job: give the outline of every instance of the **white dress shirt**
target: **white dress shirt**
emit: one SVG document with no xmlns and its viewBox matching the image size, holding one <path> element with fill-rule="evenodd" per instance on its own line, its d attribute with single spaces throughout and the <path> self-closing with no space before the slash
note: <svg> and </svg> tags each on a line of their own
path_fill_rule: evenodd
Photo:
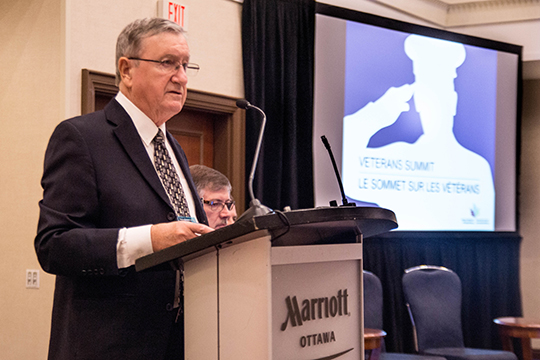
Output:
<svg viewBox="0 0 540 360">
<path fill-rule="evenodd" d="M 118 268 L 125 268 L 135 264 L 135 260 L 143 256 L 153 253 L 150 230 L 152 224 L 120 229 L 118 237 L 117 248 L 117 258 Z M 119 91 L 115 98 L 126 111 L 131 118 L 136 128 L 147 151 L 149 157 L 154 165 L 154 147 L 153 140 L 159 130 L 156 124 L 130 101 L 124 94 Z M 173 151 L 168 141 L 165 136 L 165 144 L 181 182 L 185 195 L 190 213 L 192 218 L 197 222 L 194 200 L 184 174 L 180 167 Z M 166 127 L 164 123 L 159 127 L 166 135 Z"/>
</svg>

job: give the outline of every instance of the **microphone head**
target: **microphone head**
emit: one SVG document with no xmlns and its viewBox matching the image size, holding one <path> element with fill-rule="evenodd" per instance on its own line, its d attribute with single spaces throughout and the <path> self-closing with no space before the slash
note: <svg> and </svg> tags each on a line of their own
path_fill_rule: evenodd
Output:
<svg viewBox="0 0 540 360">
<path fill-rule="evenodd" d="M 330 149 L 330 145 L 326 137 L 324 136 L 326 135 L 322 135 L 321 138 L 322 141 L 324 145 L 327 149 Z"/>
<path fill-rule="evenodd" d="M 236 101 L 236 106 L 242 109 L 248 109 L 248 108 L 251 104 L 246 100 L 244 99 L 240 99 Z"/>
</svg>

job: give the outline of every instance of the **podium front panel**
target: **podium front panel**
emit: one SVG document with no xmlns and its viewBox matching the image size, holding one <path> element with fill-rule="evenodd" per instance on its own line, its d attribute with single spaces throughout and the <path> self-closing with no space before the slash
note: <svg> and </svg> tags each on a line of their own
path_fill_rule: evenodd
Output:
<svg viewBox="0 0 540 360">
<path fill-rule="evenodd" d="M 219 344 L 218 323 L 219 306 L 217 301 L 218 297 L 216 257 L 216 253 L 209 253 L 184 264 L 185 273 L 184 290 L 184 301 L 185 345 L 185 360 L 206 359 L 218 359 Z"/>
<path fill-rule="evenodd" d="M 266 232 L 259 232 L 248 241 L 244 239 L 234 246 L 219 248 L 202 256 L 185 259 L 184 264 L 185 275 L 184 290 L 185 314 L 185 360 L 225 360 L 248 359 L 272 360 L 271 349 L 270 315 L 271 311 L 271 268 L 270 264 L 271 238 Z"/>
<path fill-rule="evenodd" d="M 219 360 L 228 359 L 271 359 L 270 336 L 269 332 L 270 326 L 271 303 L 270 270 L 270 235 L 220 250 L 218 255 L 219 263 L 218 267 L 219 305 L 219 339 L 220 355 Z"/>
<path fill-rule="evenodd" d="M 362 244 L 343 244 L 341 245 L 330 245 L 283 247 L 272 248 L 272 359 L 317 359 L 322 358 L 361 359 L 363 355 L 362 266 Z"/>
</svg>

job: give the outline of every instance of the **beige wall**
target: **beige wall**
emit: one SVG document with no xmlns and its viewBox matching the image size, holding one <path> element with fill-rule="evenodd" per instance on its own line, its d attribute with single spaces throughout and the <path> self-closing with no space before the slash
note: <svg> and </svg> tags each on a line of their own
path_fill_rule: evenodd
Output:
<svg viewBox="0 0 540 360">
<path fill-rule="evenodd" d="M 0 117 L 2 123 L 2 140 L 0 144 L 0 155 L 3 170 L 0 174 L 0 287 L 0 350 L 2 359 L 46 359 L 54 283 L 54 277 L 41 272 L 41 287 L 38 291 L 25 289 L 25 269 L 39 269 L 33 247 L 41 189 L 39 184 L 45 147 L 54 126 L 63 118 L 80 114 L 81 68 L 114 73 L 114 46 L 117 34 L 126 24 L 136 18 L 154 16 L 156 12 L 156 0 L 26 0 L 1 0 L 0 5 Z M 188 30 L 193 62 L 201 64 L 201 72 L 188 83 L 189 88 L 236 97 L 243 97 L 240 26 L 241 4 L 228 0 L 182 0 L 188 7 Z M 540 240 L 535 225 L 540 217 L 540 182 L 536 169 L 540 168 L 540 110 L 540 79 L 525 82 L 525 105 L 529 107 L 524 113 L 523 160 L 521 188 L 522 195 L 521 222 L 523 238 L 522 281 L 525 315 L 540 317 Z M 540 41 L 534 42 L 528 34 L 540 34 L 539 22 L 461 28 L 462 32 L 525 45 L 525 60 L 540 60 Z M 331 3 L 406 21 L 427 24 L 411 17 L 366 0 L 336 0 Z"/>
<path fill-rule="evenodd" d="M 25 285 L 25 269 L 40 269 L 33 248 L 33 240 L 36 230 L 38 211 L 37 204 L 41 195 L 40 181 L 43 155 L 48 138 L 54 126 L 63 115 L 64 94 L 63 85 L 63 75 L 62 6 L 59 0 L 35 0 L 25 1 L 10 0 L 0 2 L 0 116 L 2 129 L 0 145 L 0 162 L 2 169 L 0 173 L 0 266 L 0 356 L 4 359 L 45 359 L 50 323 L 50 315 L 53 285 L 52 277 L 42 276 L 40 290 L 26 290 Z"/>
</svg>

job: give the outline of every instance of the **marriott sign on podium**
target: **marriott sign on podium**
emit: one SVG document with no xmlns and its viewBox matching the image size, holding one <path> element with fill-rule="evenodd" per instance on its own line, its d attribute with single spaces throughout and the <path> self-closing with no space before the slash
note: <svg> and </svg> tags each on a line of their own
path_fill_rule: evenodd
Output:
<svg viewBox="0 0 540 360">
<path fill-rule="evenodd" d="M 272 269 L 272 350 L 274 359 L 318 359 L 322 358 L 351 359 L 360 359 L 362 334 L 361 281 L 359 274 L 362 274 L 361 259 L 356 259 L 333 261 L 319 261 L 311 255 L 307 260 L 301 253 L 280 265 L 273 264 Z M 273 250 L 294 251 L 294 248 Z M 346 246 L 361 248 L 360 244 Z M 327 253 L 323 246 L 320 253 Z"/>
</svg>

